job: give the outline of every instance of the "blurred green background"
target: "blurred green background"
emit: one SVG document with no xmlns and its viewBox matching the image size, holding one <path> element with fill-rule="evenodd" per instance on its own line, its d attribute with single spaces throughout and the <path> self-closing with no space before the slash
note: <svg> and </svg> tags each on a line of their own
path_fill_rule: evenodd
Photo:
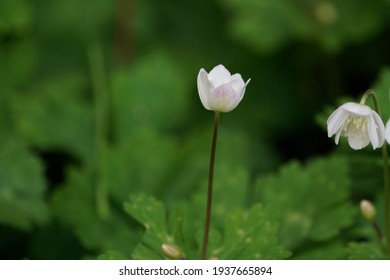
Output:
<svg viewBox="0 0 390 280">
<path fill-rule="evenodd" d="M 61 0 L 0 0 L 0 259 L 70 259 L 93 258 L 109 250 L 117 250 L 128 256 L 142 237 L 143 228 L 122 209 L 130 194 L 143 192 L 154 196 L 168 205 L 187 200 L 206 182 L 213 114 L 203 108 L 197 93 L 196 78 L 200 68 L 211 69 L 222 62 L 232 73 L 241 73 L 244 79 L 252 78 L 242 102 L 233 112 L 222 115 L 216 162 L 216 181 L 225 175 L 239 173 L 246 185 L 241 187 L 246 206 L 252 203 L 257 178 L 274 172 L 291 160 L 305 161 L 314 157 L 327 156 L 335 147 L 316 117 L 328 105 L 334 105 L 341 96 L 358 97 L 368 88 L 381 84 L 382 95 L 387 96 L 390 85 L 390 7 L 390 0 L 357 1 L 353 0 L 130 0 Z M 376 197 L 369 189 L 360 188 L 350 196 L 353 201 L 364 195 Z"/>
</svg>

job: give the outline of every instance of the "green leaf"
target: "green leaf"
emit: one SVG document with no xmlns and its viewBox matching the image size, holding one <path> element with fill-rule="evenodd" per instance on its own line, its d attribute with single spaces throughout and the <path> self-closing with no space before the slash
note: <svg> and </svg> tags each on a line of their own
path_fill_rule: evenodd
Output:
<svg viewBox="0 0 390 280">
<path fill-rule="evenodd" d="M 278 174 L 266 176 L 259 179 L 256 186 L 257 198 L 264 203 L 273 219 L 280 223 L 279 234 L 282 244 L 290 249 L 294 249 L 302 242 L 307 240 L 318 241 L 324 241 L 337 236 L 342 229 L 351 225 L 356 211 L 352 205 L 348 202 L 349 192 L 348 190 L 350 183 L 348 175 L 348 166 L 346 160 L 340 157 L 329 157 L 331 158 L 317 159 L 313 160 L 307 163 L 306 167 L 302 167 L 299 163 L 293 162 L 283 167 Z"/>
<path fill-rule="evenodd" d="M 377 260 L 390 259 L 389 255 L 386 256 L 380 249 L 377 243 L 359 243 L 351 242 L 348 246 L 348 251 L 349 259 L 356 260 Z"/>
<path fill-rule="evenodd" d="M 376 82 L 374 83 L 373 88 L 374 89 L 379 101 L 379 105 L 381 110 L 381 117 L 385 124 L 390 118 L 389 94 L 390 92 L 389 86 L 390 82 L 390 68 L 388 67 L 382 69 Z M 369 99 L 367 103 L 373 105 L 371 98 Z M 374 108 L 374 105 L 370 107 Z"/>
<path fill-rule="evenodd" d="M 176 165 L 179 151 L 175 140 L 150 128 L 140 129 L 137 134 L 127 141 L 111 147 L 101 160 L 102 172 L 108 186 L 108 190 L 118 202 L 123 203 L 124 197 L 128 197 L 130 193 L 134 193 L 141 192 L 153 194 L 165 193 L 166 189 L 170 187 L 169 180 L 171 173 L 176 173 L 174 169 Z"/>
<path fill-rule="evenodd" d="M 105 194 L 109 204 L 105 212 L 106 216 L 101 215 L 100 206 L 97 198 L 101 195 L 97 187 L 99 183 L 96 177 L 93 176 L 94 172 L 90 169 L 86 168 L 83 170 L 70 170 L 68 177 L 67 184 L 61 187 L 53 194 L 51 204 L 54 213 L 59 218 L 61 222 L 70 227 L 77 236 L 82 244 L 87 248 L 99 252 L 104 252 L 112 250 L 129 257 L 140 237 L 141 233 L 140 227 L 120 209 L 111 201 L 109 195 Z"/>
<path fill-rule="evenodd" d="M 181 123 L 187 110 L 188 95 L 189 91 L 187 85 L 186 80 L 181 71 L 167 56 L 161 53 L 155 53 L 136 61 L 132 68 L 127 71 L 123 71 L 116 73 L 113 77 L 113 98 L 114 128 L 115 136 L 121 140 L 125 140 L 136 133 L 138 129 L 147 126 L 163 130 L 172 128 Z"/>
<path fill-rule="evenodd" d="M 124 203 L 125 211 L 129 214 L 145 227 L 146 231 L 143 238 L 143 243 L 137 246 L 133 254 L 133 258 L 138 259 L 163 259 L 164 257 L 160 250 L 162 243 L 175 243 L 175 238 L 168 233 L 166 211 L 163 204 L 155 199 L 142 194 L 130 197 L 130 203 Z"/>
<path fill-rule="evenodd" d="M 248 211 L 240 209 L 231 210 L 226 215 L 225 225 L 221 241 L 218 247 L 210 248 L 211 256 L 215 256 L 219 259 L 283 259 L 288 257 L 291 254 L 282 247 L 278 245 L 278 239 L 276 235 L 276 224 L 270 219 L 268 214 L 262 206 L 258 204 L 256 204 Z"/>
<path fill-rule="evenodd" d="M 98 260 L 124 260 L 129 259 L 126 256 L 118 252 L 114 251 L 109 251 L 107 252 L 102 254 L 98 256 Z"/>
<path fill-rule="evenodd" d="M 326 51 L 337 51 L 347 44 L 353 42 L 365 40 L 380 30 L 382 24 L 387 15 L 384 11 L 386 7 L 383 3 L 377 2 L 369 4 L 365 2 L 349 1 L 301 1 L 297 2 L 278 0 L 271 1 L 263 0 L 219 0 L 229 13 L 229 30 L 233 37 L 239 41 L 244 43 L 261 52 L 269 52 L 281 48 L 290 41 L 297 40 L 303 40 L 309 42 L 318 42 Z"/>
<path fill-rule="evenodd" d="M 31 23 L 31 8 L 28 1 L 22 0 L 2 0 L 0 3 L 0 37 L 3 33 L 10 32 L 21 32 L 25 31 Z"/>
<path fill-rule="evenodd" d="M 93 120 L 92 107 L 83 101 L 82 92 L 85 82 L 81 76 L 77 74 L 71 74 L 67 76 L 56 77 L 49 79 L 33 88 L 30 94 L 13 98 L 11 104 L 12 112 L 15 117 L 15 131 L 36 146 L 42 148 L 57 148 L 68 151 L 84 159 L 92 159 L 94 151 L 93 147 Z"/>
<path fill-rule="evenodd" d="M 32 225 L 45 223 L 49 217 L 49 213 L 45 198 L 46 185 L 44 179 L 43 168 L 39 160 L 19 141 L 12 137 L 4 138 L 0 136 L 0 146 L 2 147 L 0 153 L 0 222 L 24 230 L 30 229 Z"/>
<path fill-rule="evenodd" d="M 163 204 L 155 199 L 144 195 L 130 197 L 130 202 L 125 204 L 125 210 L 145 227 L 146 231 L 142 243 L 138 245 L 133 254 L 134 259 L 168 259 L 161 253 L 161 245 L 165 243 L 171 243 L 181 248 L 188 259 L 198 259 L 200 251 L 203 223 L 203 213 L 199 214 L 199 208 L 196 204 L 180 204 L 168 213 Z M 261 205 L 254 205 L 249 211 L 237 209 L 226 211 L 221 221 L 216 221 L 215 216 L 211 225 L 208 253 L 209 258 L 226 259 L 279 259 L 288 257 L 290 253 L 278 245 L 276 234 L 276 225 L 270 218 Z"/>
<path fill-rule="evenodd" d="M 292 259 L 299 260 L 341 260 L 346 259 L 346 246 L 342 242 L 338 241 L 333 241 L 329 242 L 312 245 L 304 249 L 293 255 Z"/>
</svg>

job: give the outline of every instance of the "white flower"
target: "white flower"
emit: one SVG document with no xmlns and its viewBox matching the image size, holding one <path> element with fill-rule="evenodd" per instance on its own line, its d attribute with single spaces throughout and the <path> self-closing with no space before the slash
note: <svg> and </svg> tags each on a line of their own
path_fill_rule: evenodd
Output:
<svg viewBox="0 0 390 280">
<path fill-rule="evenodd" d="M 383 122 L 377 113 L 366 105 L 350 102 L 344 104 L 331 114 L 327 121 L 328 137 L 332 137 L 335 133 L 335 143 L 338 144 L 340 136 L 345 136 L 348 138 L 348 142 L 352 149 L 358 150 L 364 148 L 371 142 L 373 149 L 380 147 L 384 144 L 385 136 L 385 130 Z"/>
<path fill-rule="evenodd" d="M 203 105 L 206 109 L 219 112 L 229 112 L 236 108 L 242 99 L 246 88 L 250 80 L 250 78 L 245 84 L 240 74 L 231 75 L 229 71 L 222 65 L 219 65 L 215 67 L 208 73 L 202 68 L 199 72 L 197 79 L 197 85 L 200 98 Z"/>
</svg>

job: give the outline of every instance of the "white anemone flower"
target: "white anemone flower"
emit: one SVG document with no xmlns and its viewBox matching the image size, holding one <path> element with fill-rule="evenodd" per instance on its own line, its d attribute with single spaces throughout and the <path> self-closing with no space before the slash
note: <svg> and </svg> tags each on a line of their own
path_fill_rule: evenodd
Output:
<svg viewBox="0 0 390 280">
<path fill-rule="evenodd" d="M 232 75 L 222 64 L 215 67 L 208 73 L 202 68 L 199 72 L 197 79 L 197 85 L 200 98 L 203 105 L 206 109 L 218 112 L 229 112 L 236 108 L 242 99 L 244 95 L 246 87 L 250 81 L 250 79 L 245 83 L 239 73 Z"/>
<path fill-rule="evenodd" d="M 384 144 L 385 138 L 385 127 L 379 115 L 373 110 L 369 106 L 352 102 L 349 102 L 342 105 L 330 115 L 327 121 L 328 137 L 332 137 L 335 133 L 335 143 L 338 144 L 340 136 L 344 136 L 348 138 L 348 143 L 352 149 L 357 150 L 364 148 L 371 142 L 373 149 L 379 148 Z"/>
</svg>

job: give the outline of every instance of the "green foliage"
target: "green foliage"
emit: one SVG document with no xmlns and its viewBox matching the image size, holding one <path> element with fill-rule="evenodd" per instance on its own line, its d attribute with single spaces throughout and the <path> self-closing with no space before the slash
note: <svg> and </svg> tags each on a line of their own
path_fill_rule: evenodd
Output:
<svg viewBox="0 0 390 280">
<path fill-rule="evenodd" d="M 390 68 L 388 67 L 382 69 L 376 81 L 373 86 L 373 88 L 378 97 L 379 102 L 381 111 L 381 116 L 385 124 L 390 118 L 390 109 L 389 98 L 390 90 L 389 86 L 390 82 Z"/>
<path fill-rule="evenodd" d="M 374 260 L 389 259 L 389 257 L 384 254 L 379 247 L 378 244 L 372 243 L 357 243 L 353 242 L 348 245 L 348 249 L 349 259 L 356 260 Z"/>
<path fill-rule="evenodd" d="M 358 218 L 356 209 L 361 198 L 371 199 L 377 207 L 379 227 L 383 229 L 382 161 L 377 150 L 352 151 L 343 139 L 333 153 L 334 140 L 326 138 L 326 120 L 335 107 L 330 106 L 316 117 L 323 131 L 312 120 L 325 105 L 355 100 L 372 84 L 379 97 L 384 123 L 390 118 L 389 94 L 390 74 L 388 67 L 389 1 L 317 0 L 282 1 L 278 0 L 205 0 L 165 1 L 143 0 L 131 6 L 131 1 L 85 0 L 52 1 L 48 0 L 1 0 L 0 8 L 0 258 L 79 258 L 121 259 L 138 258 L 163 259 L 161 243 L 173 242 L 184 250 L 188 259 L 198 259 L 202 239 L 213 112 L 203 109 L 196 90 L 196 77 L 200 68 L 210 69 L 221 62 L 233 73 L 240 73 L 245 79 L 252 78 L 240 106 L 231 113 L 221 116 L 216 158 L 211 232 L 208 257 L 223 259 L 382 259 L 387 257 L 382 252 L 370 224 Z"/>
<path fill-rule="evenodd" d="M 172 243 L 181 248 L 189 259 L 196 259 L 200 251 L 201 235 L 201 227 L 196 227 L 199 223 L 200 215 L 193 216 L 187 211 L 195 205 L 188 207 L 183 206 L 178 210 L 167 213 L 163 204 L 153 198 L 142 195 L 130 198 L 130 202 L 125 204 L 125 208 L 128 213 L 137 220 L 142 223 L 146 230 L 142 243 L 138 245 L 133 254 L 134 259 L 168 259 L 161 251 L 162 244 L 167 243 Z M 290 254 L 277 244 L 277 240 L 275 236 L 275 226 L 266 213 L 261 205 L 254 205 L 248 212 L 238 208 L 225 212 L 225 217 L 222 228 L 213 226 L 210 237 L 210 257 L 220 259 L 278 259 L 285 258 Z"/>
<path fill-rule="evenodd" d="M 96 198 L 99 194 L 98 187 L 99 182 L 92 175 L 94 171 L 86 169 L 81 172 L 72 170 L 69 174 L 69 184 L 60 188 L 52 197 L 51 205 L 54 213 L 65 225 L 69 226 L 86 248 L 100 252 L 114 250 L 126 256 L 129 256 L 140 236 L 140 230 L 135 223 L 124 215 L 122 210 L 117 208 L 114 204 L 108 205 L 109 209 L 100 210 L 102 206 Z"/>
<path fill-rule="evenodd" d="M 279 233 L 280 239 L 282 244 L 291 250 L 297 249 L 304 241 L 316 241 L 318 242 L 336 238 L 342 229 L 352 225 L 355 212 L 354 208 L 348 200 L 349 194 L 348 188 L 350 184 L 348 177 L 348 166 L 346 160 L 340 157 L 330 157 L 332 158 L 318 159 L 311 161 L 304 167 L 294 161 L 281 169 L 277 175 L 269 175 L 259 179 L 256 188 L 258 199 L 265 204 L 273 220 L 276 220 L 280 222 Z"/>
<path fill-rule="evenodd" d="M 0 222 L 11 226 L 26 230 L 31 228 L 33 225 L 46 223 L 49 217 L 49 213 L 44 194 L 46 190 L 45 182 L 42 165 L 33 153 L 30 152 L 23 143 L 14 141 L 8 137 L 8 139 L 0 138 L 0 145 L 2 148 L 0 152 Z"/>
<path fill-rule="evenodd" d="M 116 136 L 119 140 L 125 140 L 129 137 L 137 133 L 138 129 L 145 127 L 151 127 L 161 130 L 171 129 L 181 124 L 187 108 L 188 100 L 188 84 L 179 67 L 173 63 L 171 59 L 162 53 L 157 53 L 145 57 L 141 59 L 129 70 L 116 73 L 113 78 L 113 108 L 115 124 L 114 128 Z"/>
<path fill-rule="evenodd" d="M 229 23 L 229 30 L 233 37 L 262 52 L 273 51 L 281 47 L 291 40 L 316 41 L 326 50 L 333 51 L 341 49 L 345 44 L 363 40 L 379 30 L 386 14 L 382 10 L 386 5 L 380 1 L 374 1 L 369 4 L 364 2 L 346 2 L 342 0 L 334 1 L 311 1 L 301 0 L 292 2 L 280 0 L 271 1 L 265 0 L 219 0 L 233 15 Z"/>
</svg>

